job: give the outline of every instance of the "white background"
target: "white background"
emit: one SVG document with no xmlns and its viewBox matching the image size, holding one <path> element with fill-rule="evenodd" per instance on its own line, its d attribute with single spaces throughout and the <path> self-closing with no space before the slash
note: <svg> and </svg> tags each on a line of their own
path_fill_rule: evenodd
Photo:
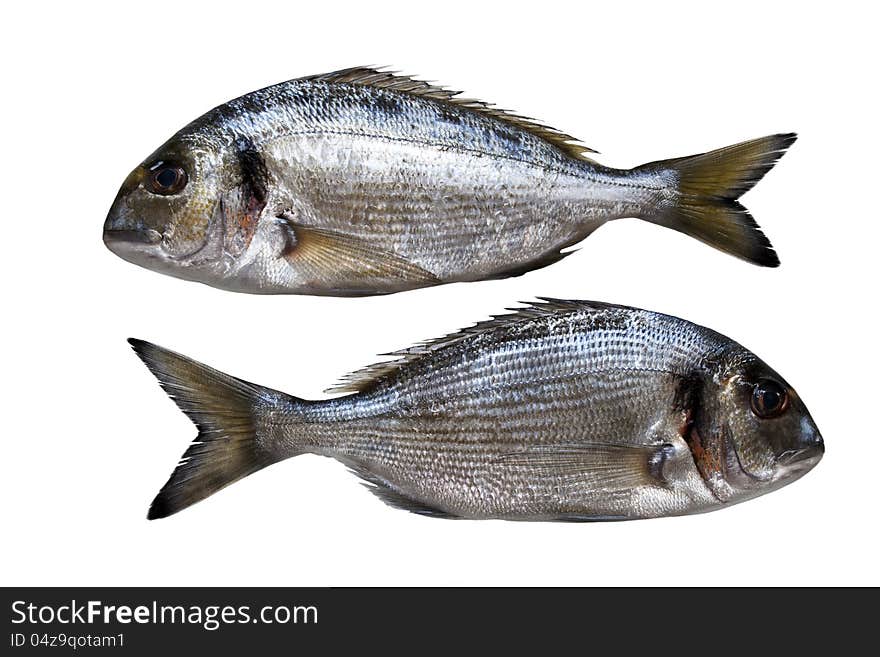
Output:
<svg viewBox="0 0 880 657">
<path fill-rule="evenodd" d="M 742 2 L 718 10 L 704 3 L 477 3 L 266 3 L 250 0 L 232 3 L 15 3 L 3 9 L 2 283 L 2 583 L 8 585 L 756 584 L 880 584 L 877 550 L 877 250 L 877 22 L 855 3 L 838 2 L 813 8 Z M 340 375 L 376 360 L 375 355 L 451 331 L 537 295 L 606 300 L 672 313 L 721 331 L 755 351 L 796 386 L 825 437 L 828 454 L 813 472 L 784 490 L 732 508 L 701 516 L 606 524 L 561 524 L 434 520 L 387 508 L 337 462 L 308 455 L 277 464 L 168 519 L 148 523 L 147 506 L 196 432 L 124 342 L 129 335 L 155 341 L 240 377 L 304 397 L 316 397 Z M 775 132 L 798 131 L 801 139 L 744 201 L 779 251 L 783 266 L 775 271 L 751 266 L 679 234 L 632 219 L 612 223 L 586 240 L 577 256 L 517 279 L 455 285 L 368 299 L 251 296 L 224 292 L 139 269 L 114 256 L 101 244 L 101 224 L 122 180 L 136 164 L 186 122 L 234 96 L 283 80 L 360 64 L 390 65 L 536 118 L 579 137 L 608 165 L 623 166 L 698 152 Z"/>
</svg>

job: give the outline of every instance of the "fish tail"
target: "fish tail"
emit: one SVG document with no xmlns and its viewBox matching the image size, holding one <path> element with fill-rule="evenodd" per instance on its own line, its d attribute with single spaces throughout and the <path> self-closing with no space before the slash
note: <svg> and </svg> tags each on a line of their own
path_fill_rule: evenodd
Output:
<svg viewBox="0 0 880 657">
<path fill-rule="evenodd" d="M 268 432 L 259 430 L 268 412 L 284 404 L 305 403 L 282 393 L 232 377 L 171 351 L 141 340 L 128 339 L 134 350 L 156 377 L 164 390 L 199 429 L 198 436 L 184 454 L 170 478 L 153 501 L 148 513 L 148 519 L 158 519 L 171 515 L 207 497 L 228 485 L 267 466 L 297 453 L 275 447 Z"/>
<path fill-rule="evenodd" d="M 767 136 L 697 155 L 654 162 L 638 167 L 636 171 L 657 173 L 670 172 L 674 175 L 675 191 L 669 202 L 657 213 L 644 217 L 648 221 L 688 234 L 718 249 L 755 264 L 770 267 L 779 266 L 779 260 L 770 242 L 747 210 L 736 200 L 757 183 L 774 165 L 796 138 L 794 133 Z"/>
</svg>

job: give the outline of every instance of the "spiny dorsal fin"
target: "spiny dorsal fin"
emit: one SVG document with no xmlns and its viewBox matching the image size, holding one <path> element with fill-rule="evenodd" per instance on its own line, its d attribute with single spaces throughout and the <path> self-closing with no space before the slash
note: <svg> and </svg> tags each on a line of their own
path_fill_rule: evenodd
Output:
<svg viewBox="0 0 880 657">
<path fill-rule="evenodd" d="M 598 152 L 580 143 L 574 137 L 534 120 L 494 106 L 482 101 L 458 97 L 461 92 L 448 89 L 390 71 L 367 67 L 355 67 L 334 72 L 308 77 L 303 79 L 335 83 L 355 84 L 387 89 L 451 103 L 458 106 L 493 118 L 526 131 L 558 148 L 568 155 L 580 160 L 593 161 L 583 154 Z"/>
<path fill-rule="evenodd" d="M 579 312 L 589 313 L 615 309 L 625 311 L 631 308 L 602 302 L 567 300 L 539 297 L 539 302 L 526 302 L 524 307 L 506 309 L 513 312 L 493 316 L 489 319 L 441 337 L 424 341 L 411 347 L 384 354 L 386 356 L 396 356 L 396 359 L 371 365 L 342 377 L 338 383 L 324 391 L 328 393 L 352 393 L 365 391 L 385 378 L 395 373 L 399 368 L 441 348 L 448 346 L 471 336 L 477 335 L 530 320 Z"/>
</svg>

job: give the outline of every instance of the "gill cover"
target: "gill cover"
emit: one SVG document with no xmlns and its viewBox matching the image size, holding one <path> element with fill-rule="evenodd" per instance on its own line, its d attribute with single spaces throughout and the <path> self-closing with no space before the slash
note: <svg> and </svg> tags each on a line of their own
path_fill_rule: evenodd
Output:
<svg viewBox="0 0 880 657">
<path fill-rule="evenodd" d="M 675 410 L 680 411 L 683 417 L 681 434 L 687 444 L 699 473 L 707 486 L 719 501 L 726 502 L 732 497 L 733 492 L 726 479 L 727 471 L 727 452 L 729 448 L 726 434 L 718 422 L 720 410 L 717 404 L 712 404 L 712 395 L 707 394 L 709 383 L 704 373 L 695 371 L 680 381 L 675 398 Z"/>
</svg>

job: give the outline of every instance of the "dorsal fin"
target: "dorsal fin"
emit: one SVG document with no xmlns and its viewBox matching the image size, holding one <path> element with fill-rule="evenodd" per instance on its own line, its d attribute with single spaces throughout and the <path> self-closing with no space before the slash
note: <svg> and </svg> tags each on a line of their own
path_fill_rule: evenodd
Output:
<svg viewBox="0 0 880 657">
<path fill-rule="evenodd" d="M 570 156 L 580 160 L 593 161 L 583 154 L 597 152 L 581 143 L 574 137 L 527 117 L 521 116 L 478 100 L 458 97 L 461 92 L 448 89 L 390 71 L 367 67 L 354 67 L 325 74 L 311 76 L 302 79 L 336 83 L 354 84 L 392 90 L 450 103 L 495 119 L 523 130 L 549 143 Z"/>
<path fill-rule="evenodd" d="M 615 309 L 625 311 L 631 308 L 602 302 L 563 300 L 539 296 L 540 302 L 527 302 L 525 307 L 507 309 L 513 312 L 493 316 L 489 319 L 441 337 L 425 341 L 408 348 L 384 354 L 386 356 L 396 356 L 396 359 L 374 364 L 351 373 L 341 378 L 338 383 L 324 392 L 330 393 L 352 393 L 365 391 L 396 372 L 399 368 L 441 348 L 448 346 L 468 337 L 490 332 L 496 329 L 543 317 L 556 316 L 578 312 L 596 312 Z"/>
</svg>

